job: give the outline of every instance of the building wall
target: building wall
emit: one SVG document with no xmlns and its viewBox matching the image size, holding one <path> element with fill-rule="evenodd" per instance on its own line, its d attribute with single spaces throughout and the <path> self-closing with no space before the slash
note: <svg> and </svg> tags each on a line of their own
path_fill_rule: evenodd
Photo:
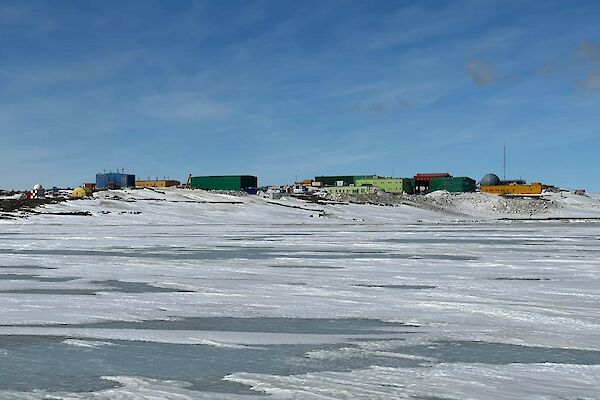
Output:
<svg viewBox="0 0 600 400">
<path fill-rule="evenodd" d="M 542 193 L 542 183 L 533 183 L 528 185 L 515 184 L 507 185 L 499 185 L 481 186 L 481 192 L 482 192 L 500 195 L 538 195 Z"/>
<path fill-rule="evenodd" d="M 379 188 L 389 193 L 412 193 L 412 184 L 410 179 L 406 178 L 357 178 L 355 184 L 356 186 L 371 185 Z"/>
<path fill-rule="evenodd" d="M 257 187 L 257 177 L 246 175 L 241 176 L 199 176 L 191 178 L 191 187 L 207 190 L 230 190 L 239 191 L 246 188 L 253 187 Z"/>
<path fill-rule="evenodd" d="M 430 192 L 438 190 L 445 190 L 449 192 L 476 192 L 476 181 L 468 177 L 446 177 L 444 178 L 435 178 L 430 181 L 429 190 Z"/>
<path fill-rule="evenodd" d="M 414 180 L 417 182 L 428 182 L 434 179 L 439 178 L 446 177 L 450 177 L 452 176 L 448 173 L 418 173 L 414 176 Z"/>
<path fill-rule="evenodd" d="M 118 188 L 135 187 L 135 175 L 130 174 L 116 173 L 106 173 L 102 174 L 96 174 L 96 189 Z"/>
<path fill-rule="evenodd" d="M 336 186 L 338 181 L 343 181 L 343 186 L 355 185 L 357 179 L 366 178 L 373 178 L 375 175 L 353 175 L 351 176 L 319 176 L 315 177 L 315 182 L 322 182 L 326 186 Z"/>
<path fill-rule="evenodd" d="M 181 182 L 174 180 L 139 180 L 135 182 L 135 186 L 139 188 L 157 187 L 160 188 L 175 186 L 179 186 Z"/>
<path fill-rule="evenodd" d="M 368 194 L 374 192 L 374 188 L 371 186 L 334 186 L 325 188 L 326 191 L 331 194 Z"/>
<path fill-rule="evenodd" d="M 253 188 L 257 188 L 258 186 L 258 178 L 255 176 L 245 175 L 241 175 L 243 176 L 240 176 L 241 185 L 241 189 Z"/>
</svg>

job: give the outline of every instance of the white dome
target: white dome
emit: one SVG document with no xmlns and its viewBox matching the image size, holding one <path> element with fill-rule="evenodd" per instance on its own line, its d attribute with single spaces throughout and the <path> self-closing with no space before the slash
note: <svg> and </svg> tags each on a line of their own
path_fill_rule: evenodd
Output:
<svg viewBox="0 0 600 400">
<path fill-rule="evenodd" d="M 33 190 L 39 190 L 43 188 L 40 184 L 36 184 L 33 188 Z"/>
</svg>

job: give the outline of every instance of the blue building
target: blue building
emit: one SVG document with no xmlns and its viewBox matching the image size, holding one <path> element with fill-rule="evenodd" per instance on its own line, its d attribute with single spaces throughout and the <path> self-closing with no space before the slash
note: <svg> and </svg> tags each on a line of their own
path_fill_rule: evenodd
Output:
<svg viewBox="0 0 600 400">
<path fill-rule="evenodd" d="M 96 189 L 117 189 L 131 187 L 135 187 L 135 175 L 131 174 L 119 173 L 104 173 L 96 175 Z"/>
</svg>

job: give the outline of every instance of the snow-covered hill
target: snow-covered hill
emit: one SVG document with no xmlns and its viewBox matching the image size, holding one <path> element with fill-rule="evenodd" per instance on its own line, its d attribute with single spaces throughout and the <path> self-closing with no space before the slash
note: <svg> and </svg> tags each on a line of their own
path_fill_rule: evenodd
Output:
<svg viewBox="0 0 600 400">
<path fill-rule="evenodd" d="M 69 201 L 40 208 L 41 215 L 30 216 L 31 223 L 40 219 L 54 218 L 61 213 L 87 213 L 104 223 L 124 221 L 143 224 L 205 223 L 218 224 L 226 223 L 249 224 L 274 223 L 289 224 L 313 224 L 355 222 L 401 223 L 465 221 L 507 219 L 590 218 L 600 218 L 600 195 L 579 195 L 568 192 L 548 193 L 539 198 L 508 198 L 482 193 L 459 193 L 436 192 L 423 196 L 410 196 L 392 205 L 347 203 L 341 204 L 313 203 L 293 198 L 273 200 L 257 196 L 221 194 L 199 190 L 169 188 L 157 190 L 146 189 L 138 190 L 114 190 L 95 193 L 93 198 Z"/>
</svg>

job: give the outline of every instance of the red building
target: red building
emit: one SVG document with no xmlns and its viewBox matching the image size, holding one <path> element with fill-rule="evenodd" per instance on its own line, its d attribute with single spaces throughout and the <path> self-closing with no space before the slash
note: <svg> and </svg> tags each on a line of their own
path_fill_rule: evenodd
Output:
<svg viewBox="0 0 600 400">
<path fill-rule="evenodd" d="M 430 184 L 431 180 L 436 178 L 451 177 L 450 173 L 419 173 L 414 176 L 415 194 L 426 193 L 429 189 Z"/>
</svg>

